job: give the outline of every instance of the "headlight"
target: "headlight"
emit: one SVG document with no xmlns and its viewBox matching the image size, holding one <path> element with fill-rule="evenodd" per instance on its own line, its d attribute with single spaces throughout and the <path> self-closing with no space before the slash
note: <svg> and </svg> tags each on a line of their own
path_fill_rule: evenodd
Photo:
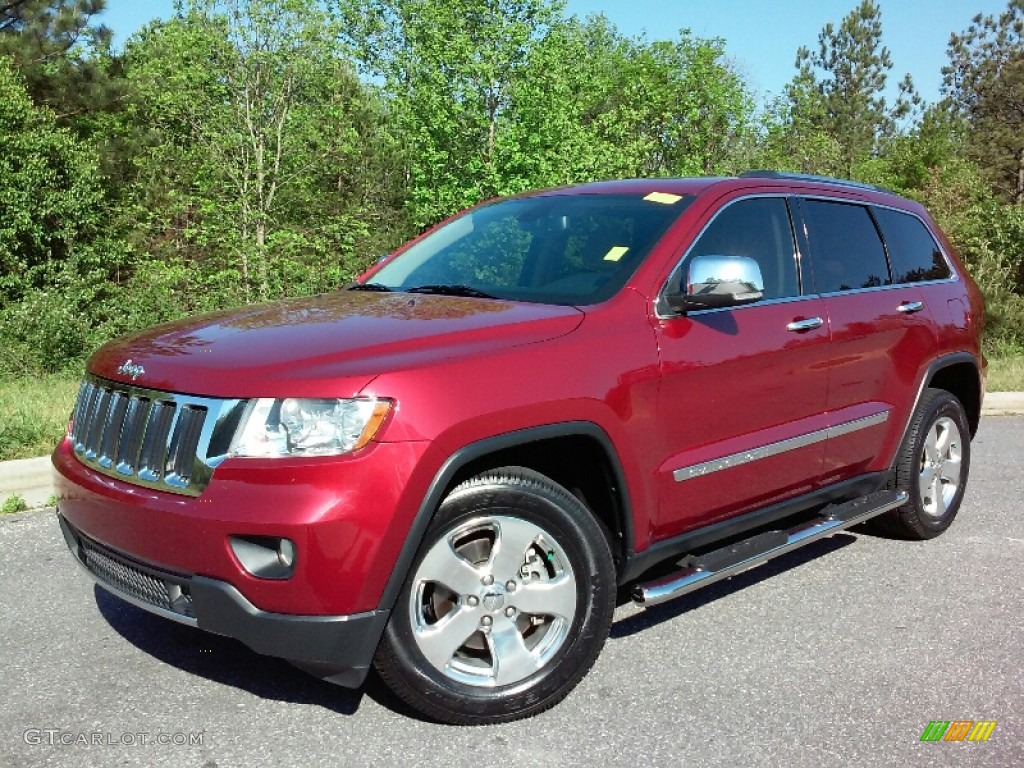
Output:
<svg viewBox="0 0 1024 768">
<path fill-rule="evenodd" d="M 390 410 L 391 402 L 387 400 L 368 399 L 308 399 L 290 398 L 281 400 L 262 398 L 253 401 L 237 431 L 230 452 L 232 456 L 261 457 L 335 455 L 355 451 L 365 446 L 374 436 Z"/>
</svg>

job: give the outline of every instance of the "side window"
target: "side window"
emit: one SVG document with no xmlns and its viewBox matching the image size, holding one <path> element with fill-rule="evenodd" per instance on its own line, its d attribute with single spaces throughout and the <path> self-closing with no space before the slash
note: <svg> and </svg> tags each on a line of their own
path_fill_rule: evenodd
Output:
<svg viewBox="0 0 1024 768">
<path fill-rule="evenodd" d="M 819 294 L 875 287 L 890 284 L 889 270 L 884 249 L 877 230 L 867 208 L 860 205 L 811 200 L 803 200 L 802 205 L 806 220 L 816 289 Z"/>
<path fill-rule="evenodd" d="M 950 269 L 933 237 L 921 220 L 915 216 L 890 209 L 874 208 L 873 213 L 887 245 L 894 283 L 910 283 L 931 280 L 948 279 L 951 275 Z"/>
<path fill-rule="evenodd" d="M 796 268 L 794 241 L 787 204 L 783 198 L 755 198 L 736 202 L 723 209 L 693 245 L 687 257 L 687 261 L 698 255 L 746 256 L 758 262 L 764 281 L 765 299 L 792 297 L 800 294 Z"/>
</svg>

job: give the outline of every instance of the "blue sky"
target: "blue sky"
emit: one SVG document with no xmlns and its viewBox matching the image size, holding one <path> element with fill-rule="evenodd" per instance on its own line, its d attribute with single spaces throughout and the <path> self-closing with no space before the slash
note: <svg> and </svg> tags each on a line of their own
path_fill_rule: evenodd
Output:
<svg viewBox="0 0 1024 768">
<path fill-rule="evenodd" d="M 568 0 L 569 13 L 581 15 L 602 12 L 626 34 L 646 33 L 649 38 L 674 37 L 680 28 L 689 28 L 696 36 L 724 38 L 729 56 L 749 84 L 760 96 L 779 93 L 794 74 L 796 50 L 802 45 L 814 47 L 820 30 L 829 20 L 837 24 L 860 0 L 700 0 Z M 894 66 L 890 76 L 891 96 L 904 73 L 910 72 L 921 95 L 930 102 L 938 99 L 941 82 L 941 68 L 946 62 L 946 46 L 950 33 L 964 31 L 976 13 L 997 14 L 1006 8 L 1006 0 L 880 0 L 884 40 L 892 55 Z M 151 18 L 171 16 L 173 0 L 109 0 L 102 21 L 114 31 L 118 45 Z"/>
</svg>

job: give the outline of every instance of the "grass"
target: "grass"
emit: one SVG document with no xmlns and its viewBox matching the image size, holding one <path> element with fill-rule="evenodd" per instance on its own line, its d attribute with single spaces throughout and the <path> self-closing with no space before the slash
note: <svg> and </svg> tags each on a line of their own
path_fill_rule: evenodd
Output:
<svg viewBox="0 0 1024 768">
<path fill-rule="evenodd" d="M 5 460 L 36 457 L 50 453 L 64 434 L 79 384 L 77 379 L 55 376 L 14 380 L 0 380 L 0 460 Z"/>
<path fill-rule="evenodd" d="M 27 510 L 28 506 L 25 500 L 17 493 L 6 498 L 0 508 L 0 514 L 12 514 Z"/>
<path fill-rule="evenodd" d="M 1004 391 L 1024 391 L 1024 355 L 990 358 L 987 376 L 987 391 L 993 392 Z"/>
</svg>

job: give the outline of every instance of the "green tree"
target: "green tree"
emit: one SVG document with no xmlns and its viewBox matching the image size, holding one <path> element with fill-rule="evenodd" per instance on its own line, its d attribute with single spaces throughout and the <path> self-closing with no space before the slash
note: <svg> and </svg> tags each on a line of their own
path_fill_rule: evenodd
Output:
<svg viewBox="0 0 1024 768">
<path fill-rule="evenodd" d="M 138 158 L 134 212 L 149 219 L 146 246 L 197 265 L 214 296 L 239 300 L 321 289 L 359 271 L 354 263 L 345 264 L 366 234 L 380 178 L 355 179 L 354 168 L 385 170 L 373 163 L 379 112 L 340 50 L 332 21 L 314 0 L 198 0 L 182 8 L 175 19 L 153 25 L 131 42 L 126 53 L 126 71 L 133 95 L 126 110 L 125 133 L 146 125 Z"/>
<path fill-rule="evenodd" d="M 967 143 L 970 153 L 981 165 L 1001 196 L 1017 204 L 1024 203 L 1024 0 L 1011 0 L 1006 11 L 998 16 L 975 16 L 971 25 L 964 33 L 952 35 L 948 47 L 949 65 L 944 68 L 944 92 L 951 108 L 968 122 L 971 128 L 967 135 Z"/>
<path fill-rule="evenodd" d="M 507 160 L 504 172 L 507 186 L 515 190 L 561 185 L 628 175 L 637 164 L 628 145 L 628 128 L 618 124 L 615 113 L 623 100 L 624 73 L 630 61 L 633 42 L 625 37 L 602 15 L 593 15 L 582 21 L 575 17 L 557 19 L 529 52 L 527 62 L 511 89 L 511 100 L 515 107 L 507 129 L 507 144 L 515 150 Z"/>
<path fill-rule="evenodd" d="M 741 79 L 725 62 L 725 44 L 723 40 L 697 38 L 684 28 L 675 41 L 633 40 L 626 64 L 621 70 L 613 122 L 621 127 L 622 139 L 630 143 L 636 165 L 631 170 L 631 175 L 646 176 L 676 175 L 681 176 L 722 173 L 728 170 L 728 161 L 752 111 L 750 99 Z"/>
<path fill-rule="evenodd" d="M 759 118 L 759 141 L 755 141 L 748 166 L 836 176 L 849 172 L 844 169 L 845 153 L 839 141 L 825 127 L 825 111 L 815 85 L 806 78 L 798 76 L 787 87 L 787 96 L 773 98 L 767 103 Z"/>
<path fill-rule="evenodd" d="M 383 81 L 397 142 L 407 158 L 411 216 L 417 227 L 431 224 L 469 204 L 509 190 L 502 170 L 517 149 L 509 144 L 504 132 L 512 110 L 512 92 L 528 61 L 530 52 L 556 19 L 562 4 L 553 0 L 453 0 L 444 4 L 428 0 L 342 0 L 339 4 L 345 18 L 348 40 L 361 60 L 365 72 Z"/>
<path fill-rule="evenodd" d="M 9 59 L 0 55 L 0 375 L 58 369 L 82 354 L 89 326 L 79 302 L 84 275 L 91 271 L 102 212 L 102 197 L 97 164 L 90 149 L 65 128 L 60 127 L 50 109 L 35 106 Z"/>
<path fill-rule="evenodd" d="M 79 245 L 93 234 L 99 219 L 100 190 L 97 165 L 87 148 L 67 130 L 58 126 L 51 111 L 33 104 L 21 79 L 6 58 L 0 56 L 0 305 L 20 299 L 31 289 L 51 286 Z"/>
<path fill-rule="evenodd" d="M 255 282 L 259 298 L 269 296 L 267 231 L 274 225 L 278 192 L 291 178 L 310 173 L 319 158 L 307 151 L 298 156 L 291 152 L 322 137 L 318 132 L 310 132 L 308 122 L 298 120 L 301 106 L 321 101 L 324 84 L 324 63 L 329 60 L 330 30 L 327 20 L 315 3 L 302 0 L 196 0 L 189 5 L 194 15 L 223 29 L 224 39 L 213 53 L 225 108 L 213 110 L 194 126 L 225 159 L 224 167 L 239 215 L 242 277 L 246 289 Z"/>
<path fill-rule="evenodd" d="M 965 162 L 962 150 L 963 135 L 966 129 L 963 121 L 950 114 L 943 106 L 935 104 L 925 109 L 920 119 L 913 127 L 887 139 L 881 147 L 878 156 L 859 164 L 857 168 L 857 179 L 881 185 L 911 196 L 919 196 L 933 183 L 936 173 L 949 168 L 957 168 L 957 188 L 966 189 L 971 186 L 959 179 L 973 163 Z"/>
<path fill-rule="evenodd" d="M 119 62 L 110 49 L 111 31 L 93 20 L 104 10 L 107 0 L 0 0 L 0 56 L 9 56 L 25 81 L 27 90 L 36 104 L 51 107 L 61 124 L 79 129 L 76 119 L 95 111 L 112 108 L 120 95 Z"/>
<path fill-rule="evenodd" d="M 833 138 L 840 147 L 841 173 L 852 177 L 856 164 L 872 156 L 878 149 L 881 138 L 893 133 L 899 120 L 907 116 L 920 101 L 907 74 L 900 84 L 900 94 L 892 109 L 887 104 L 883 93 L 892 63 L 889 50 L 882 45 L 881 9 L 873 0 L 863 1 L 844 18 L 838 28 L 829 22 L 819 35 L 817 50 L 801 47 L 797 54 L 798 75 L 787 89 L 794 123 L 799 131 L 817 130 Z"/>
<path fill-rule="evenodd" d="M 407 150 L 411 215 L 418 226 L 430 224 L 480 199 L 539 186 L 619 176 L 707 174 L 725 169 L 732 152 L 731 142 L 750 115 L 751 103 L 739 77 L 724 62 L 724 42 L 697 38 L 684 29 L 676 40 L 651 42 L 623 36 L 602 16 L 564 18 L 562 3 L 548 0 L 462 0 L 444 4 L 425 0 L 354 0 L 342 4 L 351 41 L 369 75 L 382 81 L 398 144 Z"/>
<path fill-rule="evenodd" d="M 557 173 L 552 181 L 542 174 L 533 181 L 540 184 L 624 176 L 675 176 L 726 172 L 740 135 L 751 118 L 752 102 L 738 75 L 724 61 L 724 41 L 702 39 L 683 29 L 676 40 L 650 41 L 622 36 L 604 16 L 592 16 L 582 22 L 574 17 L 555 26 L 531 54 L 530 64 L 516 93 L 514 122 L 521 127 L 522 157 L 527 164 L 541 157 Z M 536 147 L 536 138 L 542 138 L 542 147 Z"/>
</svg>

